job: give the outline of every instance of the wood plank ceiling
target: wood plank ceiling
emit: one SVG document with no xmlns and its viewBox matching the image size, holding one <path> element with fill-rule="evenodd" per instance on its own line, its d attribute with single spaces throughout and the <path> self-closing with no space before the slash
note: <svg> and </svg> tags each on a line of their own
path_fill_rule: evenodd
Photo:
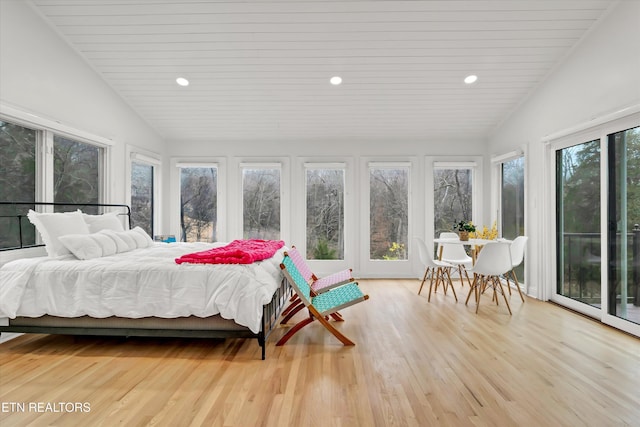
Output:
<svg viewBox="0 0 640 427">
<path fill-rule="evenodd" d="M 517 107 L 616 3 L 611 0 L 523 0 L 301 1 L 31 0 L 31 4 L 122 98 L 167 140 L 246 140 L 259 141 L 384 140 L 388 141 L 483 140 Z M 463 79 L 472 73 L 478 76 L 476 84 L 464 85 Z M 337 74 L 343 78 L 343 85 L 333 86 L 328 80 Z M 176 78 L 182 76 L 191 81 L 188 87 L 177 86 Z"/>
</svg>

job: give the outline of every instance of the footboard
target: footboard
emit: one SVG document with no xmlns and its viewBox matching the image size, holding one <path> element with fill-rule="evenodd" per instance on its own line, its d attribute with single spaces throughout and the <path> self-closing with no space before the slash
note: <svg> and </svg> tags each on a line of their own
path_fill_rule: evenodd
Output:
<svg viewBox="0 0 640 427">
<path fill-rule="evenodd" d="M 278 323 L 278 319 L 291 295 L 292 290 L 286 278 L 283 278 L 271 301 L 263 306 L 262 326 L 261 331 L 258 335 L 258 340 L 259 344 L 262 348 L 262 360 L 264 360 L 266 356 L 266 341 L 273 330 Z"/>
</svg>

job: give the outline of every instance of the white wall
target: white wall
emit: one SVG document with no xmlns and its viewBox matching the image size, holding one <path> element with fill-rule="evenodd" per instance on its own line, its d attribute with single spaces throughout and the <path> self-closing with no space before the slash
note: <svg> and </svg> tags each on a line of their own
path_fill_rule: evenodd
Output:
<svg viewBox="0 0 640 427">
<path fill-rule="evenodd" d="M 111 202 L 125 202 L 125 178 L 124 174 L 125 144 L 130 144 L 162 154 L 164 150 L 163 141 L 102 79 L 78 54 L 65 43 L 25 1 L 3 1 L 0 5 L 0 103 L 48 119 L 56 121 L 78 130 L 114 140 L 111 177 Z"/>
<path fill-rule="evenodd" d="M 610 12 L 582 41 L 579 45 L 503 124 L 489 140 L 489 153 L 496 156 L 525 146 L 527 154 L 527 220 L 526 229 L 531 238 L 528 249 L 529 275 L 527 282 L 534 294 L 542 296 L 542 289 L 538 288 L 545 269 L 549 267 L 544 265 L 544 251 L 540 237 L 544 231 L 545 203 L 542 185 L 544 173 L 551 173 L 546 169 L 543 140 L 545 136 L 577 126 L 585 125 L 594 120 L 628 107 L 640 105 L 640 1 L 621 1 Z"/>
</svg>

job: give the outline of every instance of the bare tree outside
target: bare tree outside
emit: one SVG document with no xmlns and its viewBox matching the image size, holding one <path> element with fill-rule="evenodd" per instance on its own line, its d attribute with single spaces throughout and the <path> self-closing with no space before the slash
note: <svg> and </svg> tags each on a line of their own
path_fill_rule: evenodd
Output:
<svg viewBox="0 0 640 427">
<path fill-rule="evenodd" d="M 407 260 L 408 231 L 408 220 L 409 168 L 370 168 L 370 260 Z"/>
<path fill-rule="evenodd" d="M 307 259 L 344 259 L 344 197 L 345 175 L 343 169 L 307 169 L 306 178 L 307 209 L 306 213 L 307 245 Z"/>
<path fill-rule="evenodd" d="M 181 240 L 187 242 L 217 242 L 217 167 L 188 167 L 181 168 L 180 185 L 181 200 L 180 205 Z"/>
<path fill-rule="evenodd" d="M 36 183 L 36 131 L 8 122 L 0 121 L 0 201 L 35 201 Z M 20 222 L 22 223 L 23 239 L 23 245 L 29 245 L 35 244 L 35 229 L 26 218 L 17 218 L 17 214 L 25 214 L 7 206 L 2 206 L 0 210 L 0 248 L 18 247 L 20 243 Z"/>
<path fill-rule="evenodd" d="M 472 221 L 472 169 L 436 169 L 434 172 L 434 226 L 435 236 L 439 236 L 443 232 L 447 232 L 452 231 L 454 223 L 461 221 Z"/>
<path fill-rule="evenodd" d="M 87 203 L 95 204 L 100 202 L 100 186 L 101 182 L 100 171 L 100 155 L 102 149 L 92 145 L 72 140 L 56 135 L 54 139 L 54 202 Z M 98 214 L 98 210 L 87 207 L 82 209 L 91 214 Z M 69 210 L 61 205 L 57 210 L 62 211 Z"/>
<path fill-rule="evenodd" d="M 139 226 L 145 230 L 150 236 L 153 236 L 153 224 L 154 190 L 153 186 L 154 180 L 154 169 L 152 165 L 136 162 L 132 162 L 131 167 L 131 226 Z"/>
<path fill-rule="evenodd" d="M 243 235 L 245 239 L 263 239 L 276 240 L 280 239 L 280 169 L 255 169 L 245 168 L 243 171 Z"/>
</svg>

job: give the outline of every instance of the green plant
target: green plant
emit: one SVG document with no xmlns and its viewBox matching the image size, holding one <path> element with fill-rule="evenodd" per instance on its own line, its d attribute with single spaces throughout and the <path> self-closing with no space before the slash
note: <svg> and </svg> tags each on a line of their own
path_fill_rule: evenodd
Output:
<svg viewBox="0 0 640 427">
<path fill-rule="evenodd" d="M 325 240 L 320 240 L 317 245 L 313 250 L 314 259 L 337 259 L 337 250 L 329 248 L 329 243 Z"/>
<path fill-rule="evenodd" d="M 471 221 L 467 221 L 463 220 L 458 222 L 454 223 L 453 228 L 453 230 L 458 231 L 476 232 L 476 228 Z"/>
</svg>

